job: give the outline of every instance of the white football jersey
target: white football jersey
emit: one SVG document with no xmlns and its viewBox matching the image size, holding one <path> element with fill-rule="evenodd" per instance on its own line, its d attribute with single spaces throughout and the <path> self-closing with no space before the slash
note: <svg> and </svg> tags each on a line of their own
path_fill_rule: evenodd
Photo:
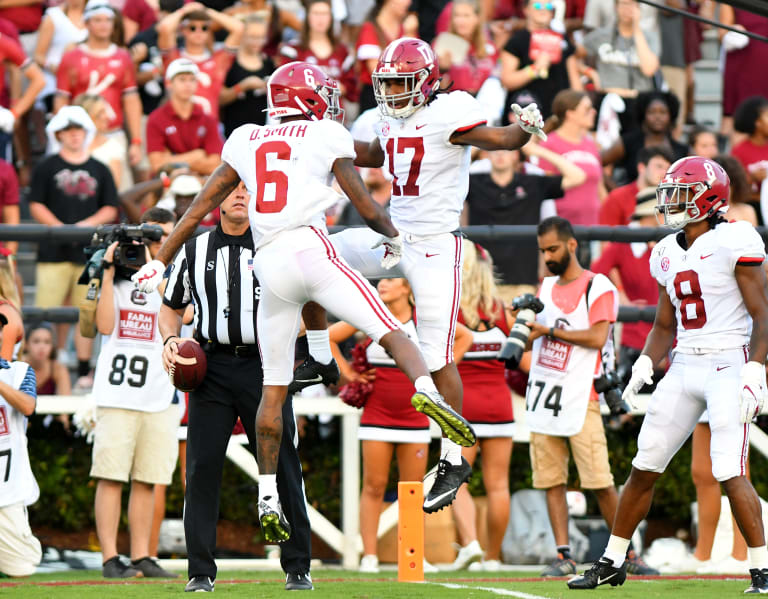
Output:
<svg viewBox="0 0 768 599">
<path fill-rule="evenodd" d="M 447 233 L 459 229 L 459 220 L 469 183 L 470 146 L 452 144 L 449 140 L 454 132 L 471 129 L 486 122 L 483 107 L 474 97 L 462 90 L 439 95 L 431 102 L 404 119 L 386 117 L 377 125 L 376 132 L 385 156 L 384 169 L 390 172 L 393 177 L 390 213 L 393 223 L 399 230 L 419 235 Z"/>
<path fill-rule="evenodd" d="M 0 507 L 21 503 L 28 506 L 39 498 L 39 488 L 31 469 L 27 446 L 27 418 L 0 395 Z M 14 388 L 23 390 L 22 384 L 31 368 L 27 363 L 14 361 L 10 363 L 10 368 L 0 368 L 0 380 Z M 34 389 L 34 375 L 30 380 L 31 389 Z"/>
<path fill-rule="evenodd" d="M 355 158 L 354 143 L 350 133 L 339 123 L 329 120 L 311 121 L 299 120 L 280 124 L 261 126 L 254 124 L 243 125 L 233 132 L 223 147 L 221 159 L 236 170 L 252 198 L 249 207 L 250 223 L 256 249 L 266 244 L 280 232 L 310 225 L 325 228 L 324 212 L 342 197 L 330 186 L 333 163 L 340 158 Z"/>
<path fill-rule="evenodd" d="M 751 321 L 736 280 L 734 270 L 737 264 L 762 264 L 766 255 L 763 241 L 752 225 L 745 222 L 720 223 L 696 239 L 687 251 L 677 241 L 682 232 L 668 235 L 655 246 L 650 257 L 650 270 L 653 277 L 664 287 L 677 312 L 677 348 L 732 349 L 748 344 L 751 331 Z"/>
<path fill-rule="evenodd" d="M 97 406 L 118 408 L 148 412 L 158 412 L 166 409 L 173 399 L 175 390 L 162 364 L 163 345 L 158 328 L 158 318 L 163 296 L 157 291 L 147 294 L 138 291 L 130 280 L 117 280 L 114 285 L 115 326 L 111 334 L 102 336 L 102 344 L 94 374 L 93 396 Z"/>
</svg>

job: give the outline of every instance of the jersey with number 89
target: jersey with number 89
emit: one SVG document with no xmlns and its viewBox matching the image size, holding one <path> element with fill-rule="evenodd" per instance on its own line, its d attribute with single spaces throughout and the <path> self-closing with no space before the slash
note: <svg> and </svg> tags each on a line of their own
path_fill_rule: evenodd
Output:
<svg viewBox="0 0 768 599">
<path fill-rule="evenodd" d="M 331 170 L 337 158 L 355 158 L 354 144 L 351 135 L 340 123 L 326 119 L 315 121 L 297 120 L 275 125 L 262 126 L 251 124 L 241 126 L 232 133 L 222 149 L 222 160 L 230 165 L 240 176 L 252 198 L 249 207 L 250 223 L 256 249 L 267 243 L 282 231 L 310 225 L 325 227 L 324 211 L 341 198 L 330 186 Z"/>
<path fill-rule="evenodd" d="M 670 234 L 654 247 L 650 260 L 650 273 L 665 289 L 677 313 L 677 348 L 732 349 L 748 344 L 751 330 L 751 321 L 735 276 L 736 265 L 750 265 L 760 268 L 765 256 L 764 243 L 752 225 L 745 222 L 730 222 L 720 224 L 697 238 L 689 249 L 683 249 L 679 240 L 685 241 L 682 232 Z"/>
<path fill-rule="evenodd" d="M 451 232 L 459 228 L 459 219 L 469 184 L 470 146 L 451 144 L 450 138 L 453 133 L 469 130 L 486 122 L 482 106 L 474 97 L 462 90 L 439 95 L 431 102 L 404 119 L 386 117 L 376 126 L 376 132 L 385 155 L 384 167 L 393 176 L 390 212 L 393 223 L 400 231 L 422 235 Z"/>
</svg>

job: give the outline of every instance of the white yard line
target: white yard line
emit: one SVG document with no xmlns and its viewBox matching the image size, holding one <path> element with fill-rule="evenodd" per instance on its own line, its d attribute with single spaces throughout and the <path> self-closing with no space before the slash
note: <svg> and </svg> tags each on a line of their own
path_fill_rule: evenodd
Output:
<svg viewBox="0 0 768 599">
<path fill-rule="evenodd" d="M 451 583 L 436 583 L 428 582 L 428 584 L 435 584 L 447 588 L 456 589 L 479 590 L 487 591 L 498 595 L 505 596 L 516 597 L 520 599 L 548 599 L 544 596 L 538 595 L 494 587 L 485 587 Z"/>
</svg>

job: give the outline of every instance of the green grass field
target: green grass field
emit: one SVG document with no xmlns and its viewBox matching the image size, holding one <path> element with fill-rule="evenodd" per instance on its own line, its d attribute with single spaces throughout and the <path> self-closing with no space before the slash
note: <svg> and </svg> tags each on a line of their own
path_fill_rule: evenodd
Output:
<svg viewBox="0 0 768 599">
<path fill-rule="evenodd" d="M 522 599 L 572 599 L 598 597 L 621 599 L 686 598 L 709 599 L 740 596 L 750 583 L 747 579 L 687 578 L 628 579 L 622 587 L 601 587 L 593 591 L 569 591 L 564 580 L 546 581 L 530 578 L 530 573 L 502 572 L 497 577 L 484 573 L 443 573 L 427 575 L 425 583 L 397 583 L 395 572 L 367 575 L 330 568 L 314 572 L 315 591 L 310 595 L 314 599 L 433 599 L 516 597 Z M 22 580 L 0 580 L 0 597 L 22 597 L 26 599 L 82 599 L 99 598 L 142 599 L 166 597 L 183 592 L 186 580 L 162 581 L 137 580 L 125 583 L 104 580 L 97 571 L 73 571 L 61 573 L 38 575 Z M 215 596 L 268 599 L 286 597 L 282 577 L 276 572 L 235 572 L 220 572 L 216 583 Z"/>
</svg>

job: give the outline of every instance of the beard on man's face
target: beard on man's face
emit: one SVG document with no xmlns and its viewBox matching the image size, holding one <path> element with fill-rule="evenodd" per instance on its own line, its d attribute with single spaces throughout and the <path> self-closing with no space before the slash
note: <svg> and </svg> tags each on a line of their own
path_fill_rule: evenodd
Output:
<svg viewBox="0 0 768 599">
<path fill-rule="evenodd" d="M 545 263 L 550 272 L 554 275 L 559 276 L 563 274 L 567 269 L 570 263 L 571 257 L 570 253 L 566 253 L 563 258 L 559 261 L 548 261 Z"/>
</svg>

